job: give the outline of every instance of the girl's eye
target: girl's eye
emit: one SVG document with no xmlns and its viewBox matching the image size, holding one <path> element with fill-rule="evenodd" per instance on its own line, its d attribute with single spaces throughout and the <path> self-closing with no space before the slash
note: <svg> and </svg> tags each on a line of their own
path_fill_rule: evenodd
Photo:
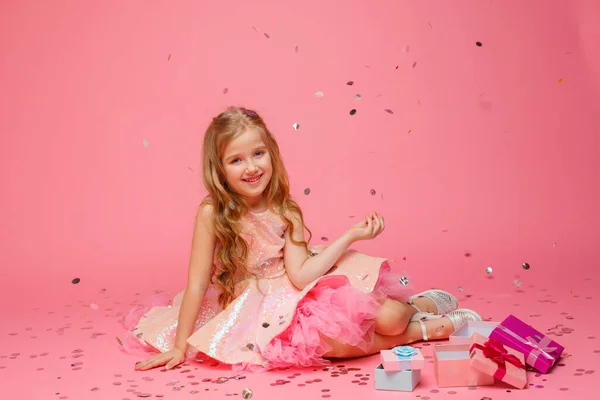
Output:
<svg viewBox="0 0 600 400">
<path fill-rule="evenodd" d="M 237 159 L 235 159 L 230 162 L 233 164 L 237 163 L 242 160 L 239 159 L 239 158 Z"/>
<path fill-rule="evenodd" d="M 259 151 L 254 154 L 257 156 L 259 156 L 264 154 L 264 151 Z"/>
</svg>

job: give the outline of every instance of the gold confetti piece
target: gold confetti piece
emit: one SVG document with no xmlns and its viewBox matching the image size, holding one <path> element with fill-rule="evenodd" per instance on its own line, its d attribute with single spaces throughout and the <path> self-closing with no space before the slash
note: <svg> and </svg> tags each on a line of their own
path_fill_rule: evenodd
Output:
<svg viewBox="0 0 600 400">
<path fill-rule="evenodd" d="M 558 80 L 559 83 L 563 82 L 563 80 L 564 79 L 560 78 Z"/>
<path fill-rule="evenodd" d="M 408 134 L 411 134 L 412 130 L 408 130 Z"/>
</svg>

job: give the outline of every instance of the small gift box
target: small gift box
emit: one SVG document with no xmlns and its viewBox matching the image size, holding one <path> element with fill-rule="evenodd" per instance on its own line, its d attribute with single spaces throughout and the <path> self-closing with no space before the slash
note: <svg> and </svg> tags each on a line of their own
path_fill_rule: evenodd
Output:
<svg viewBox="0 0 600 400">
<path fill-rule="evenodd" d="M 471 338 L 474 333 L 477 333 L 485 337 L 489 337 L 490 333 L 498 326 L 499 322 L 477 321 L 468 321 L 468 322 L 460 327 L 460 328 L 450 335 L 449 340 L 451 344 L 471 344 Z"/>
<path fill-rule="evenodd" d="M 534 368 L 542 373 L 546 373 L 553 366 L 564 350 L 564 347 L 538 331 L 513 315 L 509 315 L 506 319 L 499 324 L 491 333 L 489 338 L 499 342 L 506 346 L 524 354 L 526 364 Z"/>
<path fill-rule="evenodd" d="M 494 385 L 494 377 L 484 373 L 471 367 L 471 363 L 469 351 L 470 349 L 470 344 L 461 344 L 457 345 L 452 344 L 434 345 L 434 369 L 439 388 L 440 387 L 473 386 Z"/>
<path fill-rule="evenodd" d="M 523 355 L 517 351 L 503 346 L 502 344 L 494 340 L 475 333 L 472 339 L 472 343 L 470 348 L 471 366 L 475 369 L 506 383 L 518 389 L 522 389 L 527 385 L 527 381 L 525 361 Z"/>
<path fill-rule="evenodd" d="M 374 373 L 375 379 L 375 388 L 378 390 L 405 391 L 413 391 L 420 381 L 421 379 L 421 370 L 415 370 L 389 371 L 384 369 L 382 364 L 379 364 L 376 368 Z"/>
<path fill-rule="evenodd" d="M 382 367 L 387 371 L 398 371 L 410 369 L 415 370 L 420 370 L 425 368 L 425 360 L 420 350 L 411 346 L 398 346 L 388 350 L 384 350 L 380 351 Z"/>
</svg>

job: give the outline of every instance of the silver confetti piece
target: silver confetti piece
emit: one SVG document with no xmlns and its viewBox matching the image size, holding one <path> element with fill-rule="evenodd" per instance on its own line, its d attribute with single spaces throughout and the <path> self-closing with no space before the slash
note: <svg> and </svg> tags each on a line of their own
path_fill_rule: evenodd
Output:
<svg viewBox="0 0 600 400">
<path fill-rule="evenodd" d="M 407 285 L 409 282 L 408 278 L 404 276 L 399 279 L 399 282 L 403 285 Z"/>
<path fill-rule="evenodd" d="M 247 388 L 244 388 L 242 392 L 242 397 L 247 400 L 248 399 L 252 398 L 253 394 L 252 390 Z"/>
<path fill-rule="evenodd" d="M 522 268 L 526 270 L 529 270 L 530 269 L 530 265 L 528 263 L 524 262 L 522 265 Z"/>
<path fill-rule="evenodd" d="M 486 272 L 489 276 L 489 274 L 492 274 L 492 267 L 488 267 L 486 268 Z"/>
<path fill-rule="evenodd" d="M 355 96 L 355 100 L 358 101 L 361 99 L 361 95 L 360 94 L 356 94 Z"/>
<path fill-rule="evenodd" d="M 465 289 L 461 286 L 458 287 L 459 292 L 463 292 L 464 290 Z"/>
<path fill-rule="evenodd" d="M 149 143 L 148 140 L 144 139 L 143 141 L 143 145 L 144 147 L 148 147 Z"/>
<path fill-rule="evenodd" d="M 310 188 L 306 188 L 304 191 L 305 196 L 306 195 L 310 194 L 311 191 Z"/>
<path fill-rule="evenodd" d="M 299 124 L 298 123 L 294 123 L 293 125 L 293 129 L 296 130 L 300 129 L 299 128 Z"/>
<path fill-rule="evenodd" d="M 318 97 L 324 97 L 324 93 L 321 91 L 317 91 L 316 93 L 315 91 L 315 96 Z"/>
</svg>

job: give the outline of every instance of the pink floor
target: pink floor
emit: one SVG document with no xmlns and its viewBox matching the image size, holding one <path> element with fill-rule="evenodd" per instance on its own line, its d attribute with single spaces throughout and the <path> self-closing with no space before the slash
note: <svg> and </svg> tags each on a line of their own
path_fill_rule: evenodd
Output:
<svg viewBox="0 0 600 400">
<path fill-rule="evenodd" d="M 567 274 L 554 280 L 555 286 L 538 286 L 522 280 L 509 285 L 489 280 L 488 286 L 465 281 L 464 291 L 457 290 L 462 306 L 479 310 L 485 318 L 496 321 L 512 312 L 565 346 L 565 355 L 547 376 L 528 371 L 529 387 L 521 391 L 498 384 L 492 387 L 466 388 L 438 388 L 433 373 L 430 344 L 419 344 L 429 361 L 421 382 L 414 392 L 387 392 L 375 390 L 372 373 L 379 359 L 375 356 L 356 360 L 334 362 L 326 369 L 291 370 L 256 374 L 249 373 L 236 376 L 225 367 L 192 363 L 173 371 L 156 370 L 135 373 L 133 366 L 137 358 L 120 352 L 117 338 L 123 334 L 117 321 L 129 305 L 150 295 L 153 291 L 117 297 L 109 288 L 94 289 L 93 284 L 81 282 L 75 291 L 80 294 L 65 302 L 60 297 L 72 292 L 73 284 L 66 291 L 56 290 L 56 298 L 20 311 L 8 306 L 3 308 L 13 311 L 0 329 L 0 377 L 3 399 L 114 399 L 156 398 L 173 399 L 195 396 L 205 398 L 240 397 L 244 387 L 252 390 L 254 399 L 289 398 L 398 398 L 438 399 L 447 397 L 465 399 L 506 399 L 510 398 L 547 399 L 566 395 L 569 399 L 596 392 L 595 370 L 600 359 L 600 344 L 597 337 L 598 320 L 594 312 L 598 307 L 595 298 L 596 278 L 583 276 L 572 277 Z"/>
</svg>

